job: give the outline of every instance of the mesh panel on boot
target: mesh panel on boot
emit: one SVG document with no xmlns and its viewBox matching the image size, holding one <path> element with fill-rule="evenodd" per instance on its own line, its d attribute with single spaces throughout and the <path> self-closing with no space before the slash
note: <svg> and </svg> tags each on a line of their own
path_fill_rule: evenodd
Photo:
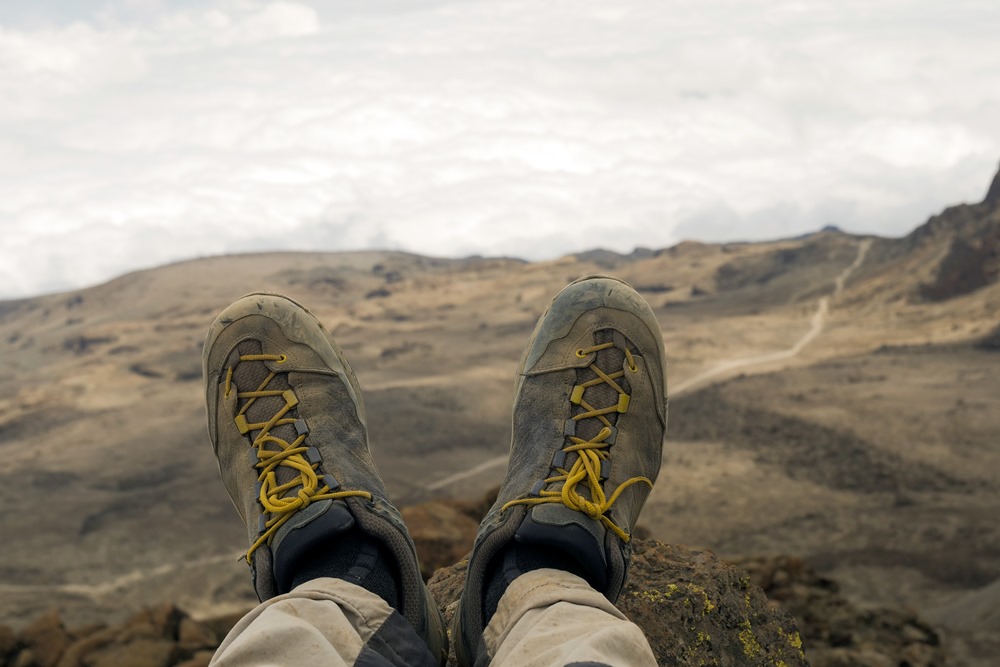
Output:
<svg viewBox="0 0 1000 667">
<path fill-rule="evenodd" d="M 233 381 L 240 392 L 258 390 L 271 372 L 263 361 L 239 361 L 234 368 Z M 253 402 L 244 414 L 250 423 L 259 423 L 268 421 L 286 405 L 283 396 L 273 396 L 253 399 L 239 399 L 238 408 L 242 409 L 249 401 Z M 297 438 L 297 433 L 292 423 L 271 428 L 270 434 L 291 443 Z M 260 341 L 248 340 L 240 343 L 238 347 L 238 355 L 253 355 L 263 353 Z M 283 484 L 298 477 L 299 473 L 293 469 L 285 466 L 278 466 L 275 472 L 279 484 Z M 266 389 L 283 391 L 291 388 L 284 373 L 278 373 L 267 385 Z M 278 452 L 281 448 L 275 443 L 267 443 L 264 448 Z M 297 409 L 293 408 L 286 414 L 287 418 L 298 418 Z M 251 443 L 260 433 L 259 429 L 248 433 Z"/>
<path fill-rule="evenodd" d="M 606 383 L 601 383 L 585 390 L 583 398 L 588 403 L 598 409 L 617 404 L 619 395 L 615 389 Z M 625 352 L 615 346 L 596 352 L 595 365 L 607 374 L 621 371 L 625 362 Z M 577 421 L 577 437 L 587 440 L 593 439 L 605 425 L 595 417 Z M 588 366 L 577 371 L 577 383 L 581 384 L 595 379 L 599 376 Z M 613 341 L 613 330 L 602 330 L 594 333 L 594 344 L 599 345 Z M 615 381 L 629 394 L 631 389 L 627 379 L 623 376 Z M 604 417 L 613 424 L 617 422 L 618 413 L 610 413 Z M 574 406 L 573 415 L 577 415 L 587 411 L 582 406 Z"/>
</svg>

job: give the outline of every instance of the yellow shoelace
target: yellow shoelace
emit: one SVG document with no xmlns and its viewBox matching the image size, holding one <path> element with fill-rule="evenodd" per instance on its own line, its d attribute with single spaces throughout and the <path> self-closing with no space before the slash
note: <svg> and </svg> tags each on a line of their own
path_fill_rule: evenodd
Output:
<svg viewBox="0 0 1000 667">
<path fill-rule="evenodd" d="M 569 470 L 559 467 L 555 467 L 556 474 L 544 480 L 544 485 L 563 482 L 559 491 L 541 490 L 538 497 L 526 498 L 510 501 L 503 506 L 502 511 L 513 505 L 521 504 L 530 506 L 548 503 L 562 503 L 571 509 L 582 512 L 592 519 L 598 520 L 625 542 L 630 541 L 630 535 L 609 518 L 606 513 L 625 489 L 636 483 L 644 483 L 652 487 L 652 481 L 642 476 L 630 478 L 618 486 L 610 497 L 606 497 L 600 480 L 602 461 L 608 460 L 610 443 L 604 442 L 612 433 L 613 425 L 605 416 L 612 413 L 624 414 L 628 410 L 630 395 L 615 381 L 625 375 L 624 369 L 608 375 L 596 366 L 596 357 L 589 367 L 598 377 L 573 388 L 571 402 L 582 407 L 585 411 L 571 418 L 575 421 L 591 418 L 598 418 L 604 426 L 592 440 L 584 440 L 575 436 L 566 436 L 570 443 L 561 451 L 577 454 L 577 459 Z M 583 399 L 584 390 L 605 382 L 619 393 L 617 404 L 602 408 L 594 407 Z M 576 354 L 581 357 L 612 347 L 613 343 L 609 342 L 578 350 Z M 630 351 L 626 349 L 625 354 L 630 372 L 636 372 L 638 368 Z M 586 480 L 590 500 L 576 490 L 577 485 Z"/>
<path fill-rule="evenodd" d="M 364 491 L 332 491 L 316 473 L 320 462 L 312 463 L 305 457 L 310 448 L 303 445 L 308 433 L 301 433 L 292 443 L 271 434 L 271 429 L 281 425 L 294 425 L 297 420 L 286 416 L 299 402 L 293 390 L 266 389 L 277 373 L 272 370 L 255 391 L 237 391 L 237 399 L 248 399 L 234 419 L 238 428 L 244 435 L 255 430 L 261 430 L 252 443 L 257 451 L 260 487 L 259 500 L 265 513 L 271 515 L 264 525 L 264 530 L 247 551 L 245 558 L 250 564 L 254 552 L 263 544 L 270 544 L 277 530 L 297 512 L 316 500 L 337 499 L 355 496 L 371 499 L 371 493 Z M 245 413 L 258 398 L 281 396 L 286 404 L 266 422 L 248 423 Z M 283 363 L 288 359 L 285 355 L 249 354 L 238 357 L 241 362 L 268 361 Z M 298 477 L 283 484 L 278 484 L 276 470 L 280 465 L 298 471 Z M 233 368 L 229 367 L 225 382 L 225 397 L 231 396 Z M 274 443 L 279 449 L 264 449 L 268 443 Z M 298 487 L 298 491 L 289 497 L 285 494 Z"/>
</svg>

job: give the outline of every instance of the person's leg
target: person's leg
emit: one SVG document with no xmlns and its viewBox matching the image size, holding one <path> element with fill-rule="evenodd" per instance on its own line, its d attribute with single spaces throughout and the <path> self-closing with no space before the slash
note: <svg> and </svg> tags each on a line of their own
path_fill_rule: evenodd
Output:
<svg viewBox="0 0 1000 667">
<path fill-rule="evenodd" d="M 480 525 L 452 635 L 460 665 L 511 664 L 566 665 L 571 663 L 622 665 L 655 664 L 651 650 L 640 631 L 612 607 L 623 588 L 630 558 L 630 533 L 659 470 L 667 413 L 663 343 L 660 328 L 649 306 L 631 287 L 613 278 L 591 277 L 564 288 L 540 320 L 522 358 L 517 377 L 510 462 L 497 501 Z"/>
<path fill-rule="evenodd" d="M 203 353 L 209 431 L 224 484 L 248 529 L 248 561 L 257 595 L 264 604 L 235 629 L 218 656 L 228 664 L 256 664 L 246 646 L 272 646 L 271 652 L 302 650 L 299 641 L 318 642 L 342 656 L 380 654 L 391 661 L 357 664 L 443 664 L 447 654 L 447 640 L 439 610 L 422 581 L 413 544 L 397 510 L 391 504 L 368 449 L 366 417 L 357 380 L 339 348 L 317 319 L 298 304 L 280 295 L 254 294 L 241 298 L 220 314 L 210 329 Z M 412 658 L 413 644 L 421 644 L 425 660 Z"/>
<path fill-rule="evenodd" d="M 562 667 L 568 665 L 609 665 L 619 667 L 655 667 L 657 663 L 642 630 L 628 619 L 605 597 L 583 579 L 563 570 L 541 569 L 530 571 L 515 579 L 502 597 L 496 612 L 483 632 L 486 654 L 494 656 L 490 664 L 496 667 Z"/>
<path fill-rule="evenodd" d="M 423 640 L 406 620 L 380 597 L 363 588 L 340 579 L 320 578 L 301 584 L 288 593 L 266 600 L 240 620 L 216 651 L 211 664 L 217 667 L 238 667 L 317 664 L 335 667 L 361 666 L 376 667 L 430 667 L 438 665 Z"/>
</svg>

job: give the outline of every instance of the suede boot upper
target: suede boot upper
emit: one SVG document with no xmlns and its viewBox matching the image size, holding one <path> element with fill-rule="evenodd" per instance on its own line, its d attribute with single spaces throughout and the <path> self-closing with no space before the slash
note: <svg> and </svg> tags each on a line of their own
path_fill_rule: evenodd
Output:
<svg viewBox="0 0 1000 667">
<path fill-rule="evenodd" d="M 630 534 L 659 471 L 667 414 L 663 342 L 658 323 L 649 306 L 631 287 L 613 278 L 593 277 L 575 282 L 560 293 L 538 323 L 521 360 L 516 379 L 510 459 L 498 499 L 480 525 L 453 634 L 461 665 L 484 664 L 489 660 L 483 641 L 483 589 L 492 559 L 509 544 L 523 543 L 556 549 L 575 558 L 590 584 L 613 602 L 622 591 L 630 557 Z"/>
</svg>

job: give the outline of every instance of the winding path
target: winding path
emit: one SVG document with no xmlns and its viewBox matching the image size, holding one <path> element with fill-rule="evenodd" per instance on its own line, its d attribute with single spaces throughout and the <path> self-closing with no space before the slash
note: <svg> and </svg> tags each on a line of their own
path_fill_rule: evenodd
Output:
<svg viewBox="0 0 1000 667">
<path fill-rule="evenodd" d="M 789 348 L 770 353 L 720 362 L 711 368 L 688 379 L 671 388 L 670 395 L 675 396 L 689 391 L 694 387 L 701 385 L 713 378 L 726 372 L 772 362 L 790 359 L 796 356 L 824 330 L 829 312 L 831 299 L 836 299 L 842 292 L 847 279 L 863 262 L 871 243 L 870 238 L 859 242 L 858 252 L 853 263 L 842 271 L 835 279 L 835 289 L 833 295 L 821 297 L 817 303 L 816 310 L 812 316 L 810 329 Z"/>
<path fill-rule="evenodd" d="M 829 312 L 831 299 L 836 299 L 843 291 L 846 281 L 854 271 L 861 266 L 871 244 L 870 238 L 859 242 L 857 255 L 851 265 L 845 268 L 835 279 L 835 288 L 832 296 L 825 296 L 818 299 L 816 309 L 811 319 L 810 329 L 790 348 L 760 355 L 723 361 L 705 371 L 683 381 L 675 386 L 671 387 L 670 396 L 676 396 L 706 383 L 713 378 L 728 372 L 753 366 L 794 358 L 824 330 Z M 495 467 L 505 465 L 508 459 L 507 455 L 485 460 L 474 467 L 447 476 L 428 485 L 427 490 L 434 491 L 441 489 Z"/>
</svg>

